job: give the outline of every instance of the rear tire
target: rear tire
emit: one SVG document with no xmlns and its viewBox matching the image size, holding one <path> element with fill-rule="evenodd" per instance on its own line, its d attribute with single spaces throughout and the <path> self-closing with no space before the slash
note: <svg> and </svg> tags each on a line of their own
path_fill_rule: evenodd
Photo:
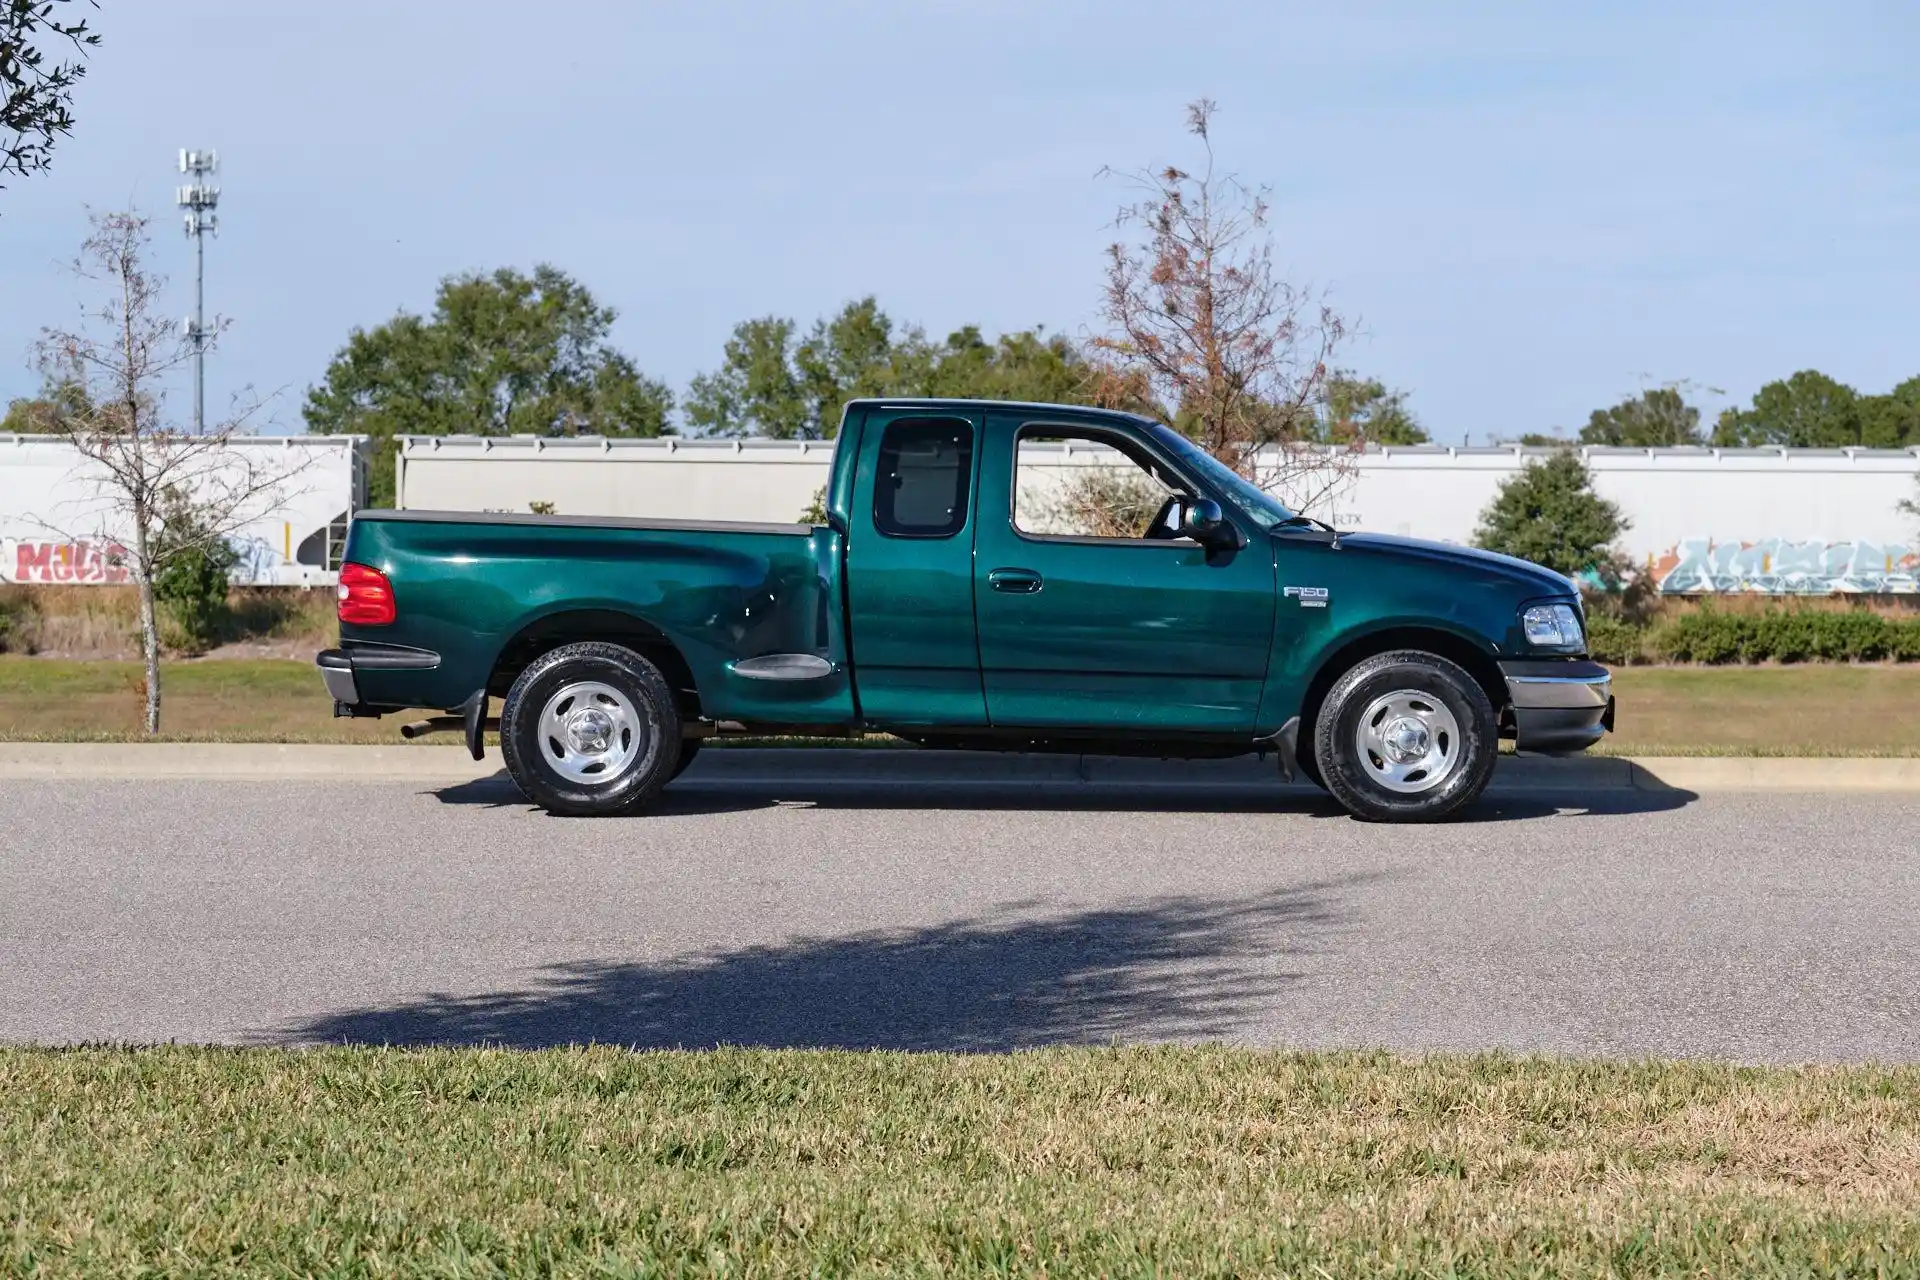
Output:
<svg viewBox="0 0 1920 1280">
<path fill-rule="evenodd" d="M 1447 818 L 1473 802 L 1489 783 L 1498 756 L 1498 730 L 1493 706 L 1482 687 L 1460 666 L 1435 654 L 1408 649 L 1368 657 L 1339 678 L 1329 692 L 1315 721 L 1312 749 L 1324 786 L 1353 816 L 1370 822 L 1425 822 Z"/>
<path fill-rule="evenodd" d="M 531 801 L 552 813 L 570 816 L 604 816 L 637 812 L 656 797 L 684 759 L 681 723 L 673 691 L 654 664 L 632 650 L 609 643 L 586 642 L 562 646 L 541 656 L 522 671 L 507 695 L 500 721 L 502 757 L 513 780 Z"/>
</svg>

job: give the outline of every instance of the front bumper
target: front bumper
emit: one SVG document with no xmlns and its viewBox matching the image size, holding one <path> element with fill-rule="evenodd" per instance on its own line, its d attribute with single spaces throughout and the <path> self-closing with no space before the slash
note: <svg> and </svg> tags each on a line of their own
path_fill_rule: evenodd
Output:
<svg viewBox="0 0 1920 1280">
<path fill-rule="evenodd" d="M 358 673 L 376 671 L 424 671 L 437 669 L 441 655 L 430 651 L 402 646 L 359 642 L 348 647 L 323 650 L 316 655 L 315 661 L 327 690 L 334 700 L 336 716 L 375 715 L 388 708 L 364 708 L 360 688 Z"/>
<path fill-rule="evenodd" d="M 1516 749 L 1550 755 L 1572 753 L 1587 749 L 1613 728 L 1615 707 L 1609 671 L 1598 664 L 1584 660 L 1517 660 L 1500 663 L 1507 684 Z"/>
</svg>

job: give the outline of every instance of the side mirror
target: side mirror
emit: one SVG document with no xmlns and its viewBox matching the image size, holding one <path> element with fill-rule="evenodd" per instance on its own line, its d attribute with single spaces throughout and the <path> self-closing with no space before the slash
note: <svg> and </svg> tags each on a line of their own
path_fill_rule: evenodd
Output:
<svg viewBox="0 0 1920 1280">
<path fill-rule="evenodd" d="M 1206 498 L 1197 498 L 1186 501 L 1180 513 L 1181 532 L 1203 545 L 1212 546 L 1231 540 L 1231 527 L 1227 522 L 1221 507 L 1216 501 Z"/>
</svg>

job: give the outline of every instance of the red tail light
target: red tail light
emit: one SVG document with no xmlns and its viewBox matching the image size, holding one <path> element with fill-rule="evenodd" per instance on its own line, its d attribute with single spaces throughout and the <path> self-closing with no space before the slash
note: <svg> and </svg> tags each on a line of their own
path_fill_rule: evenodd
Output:
<svg viewBox="0 0 1920 1280">
<path fill-rule="evenodd" d="M 339 573 L 337 591 L 339 622 L 360 625 L 384 625 L 392 623 L 396 616 L 395 601 L 391 584 L 385 575 L 367 566 L 350 562 L 342 565 Z"/>
</svg>

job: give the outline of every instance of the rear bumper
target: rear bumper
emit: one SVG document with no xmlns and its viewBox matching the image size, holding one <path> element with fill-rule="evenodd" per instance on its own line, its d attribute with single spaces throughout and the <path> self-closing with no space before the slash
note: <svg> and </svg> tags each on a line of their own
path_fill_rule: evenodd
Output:
<svg viewBox="0 0 1920 1280">
<path fill-rule="evenodd" d="M 1519 660 L 1500 663 L 1508 688 L 1516 749 L 1547 754 L 1574 753 L 1592 746 L 1613 728 L 1615 710 L 1609 671 L 1598 664 L 1584 660 Z"/>
<path fill-rule="evenodd" d="M 395 645 L 360 643 L 345 647 L 320 651 L 314 659 L 327 689 L 335 702 L 335 716 L 355 715 L 357 708 L 363 708 L 359 675 L 364 672 L 381 671 L 431 671 L 440 665 L 440 655 L 431 651 Z M 366 708 L 357 714 L 376 714 L 388 708 Z"/>
</svg>

